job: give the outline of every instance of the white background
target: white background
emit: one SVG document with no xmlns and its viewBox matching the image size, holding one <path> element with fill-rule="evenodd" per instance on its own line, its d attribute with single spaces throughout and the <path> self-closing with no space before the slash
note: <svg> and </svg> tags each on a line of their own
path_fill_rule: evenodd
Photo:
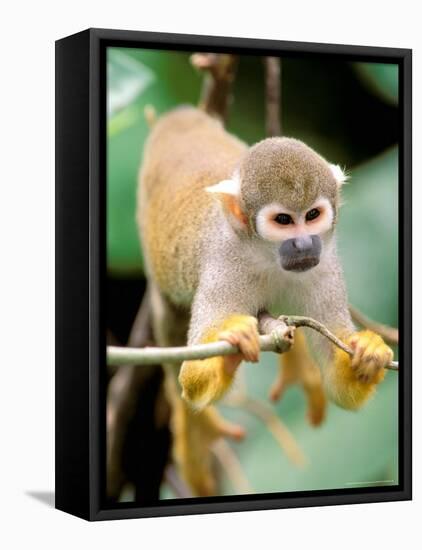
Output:
<svg viewBox="0 0 422 550">
<path fill-rule="evenodd" d="M 57 511 L 30 496 L 30 492 L 51 492 L 54 487 L 54 108 L 54 40 L 89 27 L 113 28 L 400 47 L 414 48 L 414 119 L 415 289 L 415 311 L 421 308 L 419 246 L 420 230 L 421 173 L 419 157 L 421 149 L 420 126 L 422 95 L 420 58 L 422 54 L 420 16 L 417 12 L 418 2 L 405 0 L 398 2 L 352 0 L 348 2 L 317 0 L 308 3 L 300 0 L 290 2 L 261 0 L 257 2 L 218 0 L 203 2 L 148 0 L 142 2 L 91 0 L 15 2 L 2 2 L 1 12 L 0 119 L 1 154 L 0 169 L 0 277 L 1 367 L 0 400 L 0 542 L 1 548 L 89 548 L 114 549 L 133 545 L 144 548 L 266 548 L 316 547 L 349 549 L 419 547 L 422 539 L 420 405 L 421 374 L 418 362 L 421 353 L 415 348 L 414 373 L 415 402 L 414 413 L 414 502 L 378 504 L 143 520 L 129 520 L 91 524 Z M 415 335 L 421 330 L 420 321 L 415 319 Z"/>
</svg>

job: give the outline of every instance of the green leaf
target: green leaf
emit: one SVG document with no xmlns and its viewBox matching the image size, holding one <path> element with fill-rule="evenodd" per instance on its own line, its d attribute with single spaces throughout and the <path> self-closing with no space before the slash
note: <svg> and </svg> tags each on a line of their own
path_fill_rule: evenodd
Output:
<svg viewBox="0 0 422 550">
<path fill-rule="evenodd" d="M 107 61 L 107 110 L 109 119 L 116 113 L 120 111 L 132 103 L 137 96 L 149 85 L 154 81 L 154 72 L 138 60 L 118 49 L 112 48 L 108 50 Z"/>
<path fill-rule="evenodd" d="M 365 84 L 374 94 L 378 96 L 386 102 L 396 105 L 398 104 L 398 64 L 366 63 L 354 63 L 353 65 L 357 73 Z"/>
<path fill-rule="evenodd" d="M 398 149 L 395 147 L 352 171 L 350 182 L 343 186 L 342 192 L 344 204 L 340 209 L 338 235 L 339 248 L 348 286 L 350 301 L 368 315 L 384 323 L 397 325 L 398 283 Z"/>
<path fill-rule="evenodd" d="M 123 55 L 131 59 L 136 66 L 142 66 L 143 75 L 153 73 L 154 79 L 144 79 L 142 89 L 138 87 L 137 95 L 131 94 L 130 104 L 108 119 L 107 164 L 107 264 L 109 273 L 121 276 L 139 275 L 142 271 L 142 258 L 135 216 L 136 212 L 136 194 L 138 174 L 142 159 L 143 145 L 150 131 L 143 115 L 144 109 L 147 105 L 151 105 L 159 115 L 181 103 L 196 103 L 199 95 L 200 76 L 192 68 L 188 60 L 188 54 L 182 53 L 123 48 L 110 50 L 110 55 Z M 127 81 L 127 72 L 121 71 L 115 74 L 116 81 L 115 88 L 118 89 L 120 80 Z M 130 99 L 130 93 L 124 93 L 121 98 Z"/>
</svg>

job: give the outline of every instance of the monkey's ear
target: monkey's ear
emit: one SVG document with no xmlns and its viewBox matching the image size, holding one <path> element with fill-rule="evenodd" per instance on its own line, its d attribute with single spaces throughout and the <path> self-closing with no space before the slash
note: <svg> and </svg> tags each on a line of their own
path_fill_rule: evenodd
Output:
<svg viewBox="0 0 422 550">
<path fill-rule="evenodd" d="M 238 177 L 234 177 L 231 179 L 223 180 L 216 184 L 205 188 L 206 192 L 218 194 L 220 200 L 226 212 L 228 213 L 231 220 L 235 227 L 243 229 L 247 224 L 247 217 L 243 212 L 239 204 L 240 188 L 240 181 Z"/>
<path fill-rule="evenodd" d="M 348 176 L 342 168 L 338 165 L 330 164 L 330 169 L 337 183 L 338 187 L 340 187 L 345 183 L 347 182 L 348 178 Z"/>
<path fill-rule="evenodd" d="M 206 191 L 210 193 L 216 193 L 234 196 L 238 197 L 240 193 L 240 183 L 238 178 L 233 178 L 231 179 L 223 180 L 216 184 L 205 188 Z"/>
</svg>

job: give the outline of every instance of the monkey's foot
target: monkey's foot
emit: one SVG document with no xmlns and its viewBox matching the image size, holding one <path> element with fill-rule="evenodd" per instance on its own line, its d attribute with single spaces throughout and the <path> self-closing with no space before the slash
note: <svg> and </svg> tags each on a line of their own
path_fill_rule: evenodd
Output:
<svg viewBox="0 0 422 550">
<path fill-rule="evenodd" d="M 307 416 L 311 425 L 316 426 L 320 425 L 323 421 L 325 417 L 326 407 L 327 402 L 319 369 L 313 362 L 303 362 L 297 365 L 292 361 L 286 361 L 280 365 L 278 374 L 269 392 L 269 396 L 272 401 L 278 401 L 282 396 L 287 388 L 293 385 L 298 385 L 302 387 L 306 397 L 307 403 Z"/>
<path fill-rule="evenodd" d="M 274 402 L 279 400 L 284 394 L 287 388 L 295 384 L 299 383 L 298 366 L 289 363 L 283 364 L 281 360 L 280 363 L 278 373 L 270 389 L 269 394 L 269 398 Z"/>
<path fill-rule="evenodd" d="M 327 387 L 333 400 L 342 407 L 353 409 L 357 409 L 374 394 L 377 385 L 384 379 L 385 367 L 393 358 L 393 352 L 390 347 L 386 345 L 380 336 L 369 330 L 365 330 L 353 334 L 343 341 L 355 352 L 352 358 L 340 349 L 336 349 L 334 365 L 327 370 Z"/>
<path fill-rule="evenodd" d="M 234 315 L 223 321 L 220 326 L 209 331 L 200 342 L 206 343 L 224 340 L 239 347 L 240 353 L 228 356 L 211 358 L 203 360 L 185 361 L 182 365 L 179 376 L 179 381 L 182 388 L 182 397 L 196 409 L 200 410 L 220 398 L 231 385 L 236 370 L 243 359 L 250 361 L 258 361 L 260 349 L 257 318 L 251 316 L 241 315 Z"/>
<path fill-rule="evenodd" d="M 210 496 L 217 493 L 217 484 L 213 469 L 211 447 L 214 442 L 221 437 L 227 437 L 240 441 L 245 435 L 245 430 L 240 426 L 227 421 L 218 413 L 214 407 L 209 407 L 199 413 L 195 413 L 184 403 L 180 401 L 180 407 L 175 411 L 174 424 L 174 450 L 175 458 L 183 478 L 188 484 L 196 496 Z"/>
</svg>

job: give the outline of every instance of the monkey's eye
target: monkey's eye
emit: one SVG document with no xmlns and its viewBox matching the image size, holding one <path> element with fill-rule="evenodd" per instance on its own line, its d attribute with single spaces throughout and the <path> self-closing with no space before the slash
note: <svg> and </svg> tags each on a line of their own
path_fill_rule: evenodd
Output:
<svg viewBox="0 0 422 550">
<path fill-rule="evenodd" d="M 274 218 L 274 220 L 275 222 L 281 225 L 288 225 L 292 223 L 293 223 L 293 221 L 290 215 L 283 213 L 279 214 Z"/>
<path fill-rule="evenodd" d="M 306 221 L 311 221 L 319 217 L 320 215 L 320 211 L 318 208 L 314 208 L 307 212 L 305 217 Z"/>
</svg>

